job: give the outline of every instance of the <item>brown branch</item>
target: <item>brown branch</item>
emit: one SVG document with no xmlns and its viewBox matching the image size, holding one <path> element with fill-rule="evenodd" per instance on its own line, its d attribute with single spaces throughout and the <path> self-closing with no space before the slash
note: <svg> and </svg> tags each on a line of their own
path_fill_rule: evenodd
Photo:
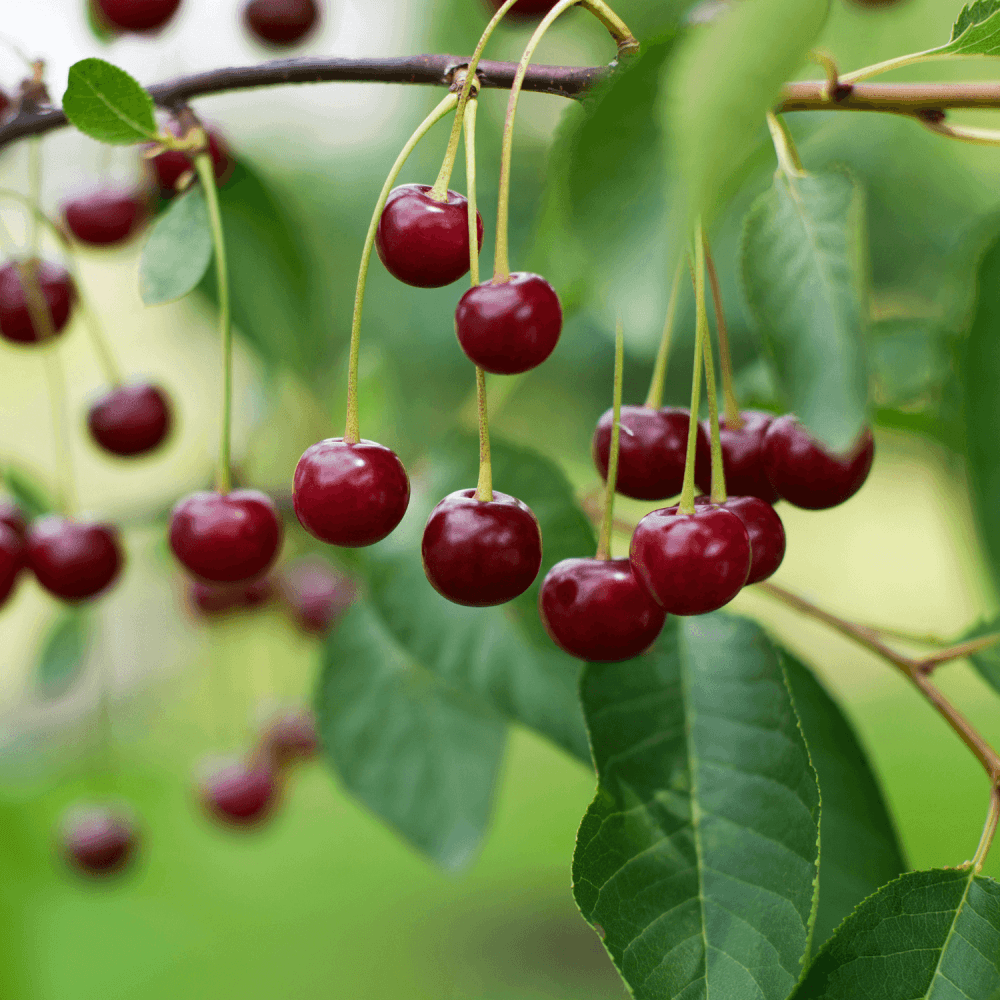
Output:
<svg viewBox="0 0 1000 1000">
<path fill-rule="evenodd" d="M 916 116 L 921 112 L 940 111 L 950 108 L 1000 109 L 1000 82 L 918 83 L 874 83 L 840 84 L 831 100 L 827 97 L 828 80 L 813 80 L 785 84 L 781 106 L 777 110 L 783 112 L 817 110 L 871 111 Z"/>
</svg>

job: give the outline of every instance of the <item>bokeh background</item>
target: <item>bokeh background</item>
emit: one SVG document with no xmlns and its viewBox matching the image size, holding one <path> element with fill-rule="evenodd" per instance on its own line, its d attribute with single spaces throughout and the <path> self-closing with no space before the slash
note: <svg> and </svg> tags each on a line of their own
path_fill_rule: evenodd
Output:
<svg viewBox="0 0 1000 1000">
<path fill-rule="evenodd" d="M 82 412 L 102 380 L 79 320 L 64 338 L 81 506 L 125 525 L 130 564 L 124 582 L 99 606 L 79 674 L 52 689 L 38 677 L 40 653 L 61 611 L 29 580 L 0 617 L 0 995 L 18 1000 L 312 996 L 444 1000 L 604 1000 L 625 994 L 569 893 L 575 830 L 593 792 L 594 776 L 534 735 L 519 730 L 511 741 L 491 834 L 477 863 L 460 876 L 439 873 L 342 792 L 321 763 L 302 769 L 273 825 L 246 837 L 220 831 L 201 820 L 191 789 L 203 758 L 246 746 L 266 706 L 309 700 L 320 650 L 276 609 L 205 625 L 187 611 L 182 580 L 163 543 L 163 514 L 177 497 L 209 480 L 214 459 L 220 377 L 212 307 L 207 296 L 147 309 L 137 295 L 141 237 L 122 248 L 81 254 L 82 276 L 126 371 L 159 379 L 178 401 L 180 428 L 167 452 L 134 465 L 118 466 L 97 453 L 83 434 Z M 953 388 L 958 345 L 972 302 L 978 235 L 1000 205 L 997 151 L 949 143 L 902 119 L 816 114 L 793 121 L 807 167 L 846 162 L 867 187 L 875 315 L 885 321 L 873 331 L 878 454 L 870 480 L 859 495 L 837 510 L 814 514 L 782 507 L 790 547 L 776 580 L 851 618 L 948 636 L 958 635 L 998 609 L 970 510 Z M 288 489 L 295 461 L 307 444 L 342 430 L 346 350 L 358 257 L 373 202 L 400 145 L 441 95 L 422 88 L 326 84 L 203 97 L 195 108 L 229 139 L 245 170 L 225 193 L 241 336 L 237 358 L 236 455 L 245 476 L 266 489 Z M 884 663 L 750 591 L 733 606 L 761 621 L 813 665 L 843 702 L 872 755 L 913 867 L 957 864 L 973 853 L 985 812 L 987 783 L 960 742 Z M 362 357 L 362 427 L 416 465 L 429 442 L 472 420 L 473 372 L 454 340 L 451 316 L 462 286 L 424 293 L 398 284 L 375 262 L 369 283 Z M 557 458 L 583 495 L 597 484 L 589 459 L 589 435 L 611 394 L 612 332 L 602 284 L 584 261 L 558 284 L 568 309 L 564 335 L 551 361 L 527 377 L 490 384 L 494 431 Z M 98 54 L 150 83 L 194 71 L 268 58 L 243 33 L 236 0 L 188 0 L 161 36 L 102 43 L 89 31 L 83 0 L 38 0 L 5 7 L 1 31 L 30 55 L 42 57 L 57 101 L 74 60 Z M 488 16 L 481 0 L 325 0 L 326 20 L 302 54 L 362 55 L 471 50 Z M 134 802 L 148 833 L 140 866 L 122 882 L 93 886 L 70 877 L 52 854 L 53 829 L 68 804 L 99 794 Z M 878 14 L 836 2 L 824 43 L 845 70 L 944 42 L 960 5 L 952 0 L 912 0 Z M 529 93 L 521 101 L 514 168 L 512 258 L 523 269 L 559 256 L 552 235 L 537 225 L 550 143 L 568 102 Z M 0 455 L 51 487 L 56 459 L 42 367 L 35 354 L 0 346 Z M 755 173 L 718 226 L 715 242 L 744 399 L 772 402 L 735 280 L 741 217 L 774 168 L 764 146 Z M 139 176 L 134 150 L 106 150 L 68 130 L 44 140 L 45 208 L 108 177 L 125 183 Z M 625 399 L 643 398 L 662 318 L 666 279 L 654 266 L 633 277 Z M 583 12 L 572 11 L 541 45 L 537 61 L 590 65 L 611 58 L 607 37 Z M 484 269 L 491 259 L 503 94 L 487 91 L 481 102 L 479 188 L 486 229 Z M 997 697 L 966 664 L 941 669 L 940 683 L 987 735 L 1000 740 Z M 667 402 L 684 405 L 689 385 L 690 301 L 671 363 Z M 441 125 L 415 154 L 401 179 L 432 182 L 447 139 Z M 25 144 L 0 153 L 0 186 L 27 191 Z M 989 63 L 912 68 L 906 79 L 986 77 Z M 113 691 L 111 751 L 93 741 L 100 685 Z M 520 26 L 499 32 L 487 55 L 516 60 L 528 35 Z M 647 0 L 621 0 L 615 6 L 641 39 L 652 17 Z M 25 70 L 0 46 L 0 85 L 12 91 Z M 16 239 L 24 229 L 18 212 L 4 208 L 3 217 Z M 635 519 L 643 508 L 623 502 L 621 516 Z"/>
</svg>

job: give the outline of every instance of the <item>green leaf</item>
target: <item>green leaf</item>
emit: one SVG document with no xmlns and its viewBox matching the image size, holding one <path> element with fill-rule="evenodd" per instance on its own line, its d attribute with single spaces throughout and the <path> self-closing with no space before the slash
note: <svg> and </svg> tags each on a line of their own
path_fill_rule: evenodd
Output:
<svg viewBox="0 0 1000 1000">
<path fill-rule="evenodd" d="M 852 725 L 838 705 L 805 665 L 782 649 L 781 657 L 822 795 L 819 903 L 813 940 L 816 945 L 824 943 L 858 903 L 907 869 L 901 846 L 876 777 Z"/>
<path fill-rule="evenodd" d="M 945 333 L 939 322 L 919 317 L 902 317 L 881 320 L 871 325 L 869 342 L 872 368 L 880 404 L 884 406 L 903 406 L 917 402 L 939 391 L 952 370 L 952 361 Z"/>
<path fill-rule="evenodd" d="M 89 58 L 77 62 L 69 70 L 68 86 L 63 99 L 63 109 L 71 123 L 88 136 L 107 144 L 130 145 L 155 140 L 158 132 L 154 116 L 154 103 L 150 94 L 133 78 L 123 70 L 101 59 Z"/>
<path fill-rule="evenodd" d="M 1000 0 L 975 0 L 963 8 L 953 27 L 951 40 L 948 44 L 937 51 L 968 56 L 978 55 L 991 56 L 1000 55 Z"/>
<path fill-rule="evenodd" d="M 353 606 L 326 643 L 316 710 L 325 752 L 347 789 L 416 847 L 444 868 L 454 869 L 471 863 L 484 837 L 505 743 L 506 727 L 502 720 L 475 698 L 444 684 L 398 643 L 364 597 Z"/>
<path fill-rule="evenodd" d="M 213 256 L 212 237 L 204 195 L 200 186 L 196 185 L 173 200 L 169 206 L 155 221 L 142 254 L 139 277 L 140 293 L 145 305 L 155 305 L 181 298 L 198 285 L 208 268 Z"/>
<path fill-rule="evenodd" d="M 670 619 L 653 652 L 623 664 L 587 664 L 581 690 L 599 777 L 598 792 L 581 825 L 574 860 L 574 893 L 585 918 L 596 927 L 636 1000 L 707 998 L 785 1000 L 800 976 L 814 914 L 819 847 L 819 791 L 776 651 L 758 626 L 746 620 L 718 614 L 689 619 Z"/>
<path fill-rule="evenodd" d="M 1000 644 L 979 651 L 967 657 L 969 661 L 980 675 L 1000 694 Z M 962 641 L 1000 633 L 1000 620 L 982 621 L 974 627 L 958 641 Z"/>
<path fill-rule="evenodd" d="M 817 956 L 795 996 L 795 1000 L 946 1000 L 993 1000 L 1000 989 L 1000 884 L 969 869 L 910 872 L 879 890 L 860 905 Z"/>
<path fill-rule="evenodd" d="M 41 651 L 37 669 L 38 686 L 46 697 L 53 697 L 66 691 L 80 674 L 87 655 L 93 620 L 86 610 L 72 609 L 63 613 L 50 630 Z"/>
<path fill-rule="evenodd" d="M 790 406 L 811 432 L 835 451 L 847 451 L 867 422 L 868 370 L 864 337 L 864 277 L 863 200 L 859 189 L 847 173 L 833 172 L 799 177 L 776 174 L 773 187 L 759 197 L 748 216 L 743 239 L 743 277 L 748 302 L 766 351 L 772 359 L 780 388 Z"/>
<path fill-rule="evenodd" d="M 9 464 L 3 472 L 3 481 L 11 495 L 29 519 L 37 518 L 55 511 L 56 505 L 45 489 L 40 486 L 27 474 L 22 470 Z"/>
</svg>

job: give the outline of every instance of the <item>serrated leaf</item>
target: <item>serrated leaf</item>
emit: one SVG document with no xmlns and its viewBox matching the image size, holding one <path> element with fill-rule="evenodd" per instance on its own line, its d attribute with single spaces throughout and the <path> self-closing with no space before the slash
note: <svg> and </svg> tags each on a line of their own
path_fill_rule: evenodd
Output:
<svg viewBox="0 0 1000 1000">
<path fill-rule="evenodd" d="M 36 675 L 39 688 L 46 697 L 53 697 L 67 690 L 79 675 L 86 659 L 92 627 L 92 618 L 86 610 L 72 609 L 63 613 L 49 631 L 40 653 Z"/>
<path fill-rule="evenodd" d="M 40 486 L 27 474 L 17 467 L 8 465 L 5 469 L 2 478 L 7 489 L 22 510 L 29 519 L 34 519 L 55 511 L 56 505 L 45 489 Z"/>
<path fill-rule="evenodd" d="M 574 894 L 586 919 L 596 927 L 636 1000 L 708 997 L 784 1000 L 798 980 L 810 937 L 819 857 L 819 791 L 777 653 L 759 627 L 746 620 L 718 614 L 689 619 L 670 619 L 652 652 L 622 664 L 587 664 L 582 681 L 583 702 L 599 776 L 598 792 L 580 827 L 574 861 Z"/>
<path fill-rule="evenodd" d="M 748 302 L 766 352 L 771 358 L 783 396 L 808 429 L 834 451 L 847 451 L 867 422 L 868 368 L 864 335 L 866 286 L 863 243 L 863 202 L 859 188 L 845 172 L 830 172 L 793 178 L 778 172 L 771 188 L 757 199 L 746 222 L 742 251 L 744 284 Z"/>
<path fill-rule="evenodd" d="M 907 869 L 902 849 L 880 788 L 869 761 L 849 720 L 807 666 L 782 649 L 781 657 L 813 765 L 817 773 L 822 798 L 819 903 L 813 939 L 815 945 L 821 945 L 861 901 Z"/>
<path fill-rule="evenodd" d="M 953 27 L 951 41 L 938 51 L 967 56 L 978 55 L 991 56 L 1000 55 L 1000 0 L 975 0 L 963 8 Z"/>
<path fill-rule="evenodd" d="M 794 996 L 795 1000 L 947 1000 L 993 1000 L 1000 989 L 1000 884 L 969 869 L 910 872 L 879 890 L 859 906 L 817 956 Z"/>
<path fill-rule="evenodd" d="M 200 186 L 196 186 L 174 199 L 167 209 L 155 220 L 142 254 L 139 275 L 140 294 L 145 305 L 155 305 L 181 298 L 197 286 L 208 268 L 213 256 L 212 237 L 204 195 Z"/>
<path fill-rule="evenodd" d="M 387 631 L 384 621 L 363 597 L 350 610 L 326 643 L 317 702 L 317 715 L 325 753 L 347 789 L 414 846 L 444 868 L 455 869 L 472 862 L 486 831 L 506 736 L 506 724 L 477 699 L 440 681 Z"/>
<path fill-rule="evenodd" d="M 157 134 L 152 97 L 136 80 L 123 70 L 101 59 L 89 58 L 76 62 L 69 70 L 68 86 L 63 99 L 63 109 L 71 123 L 83 133 L 101 142 L 119 145 L 129 145 L 153 141 Z"/>
</svg>

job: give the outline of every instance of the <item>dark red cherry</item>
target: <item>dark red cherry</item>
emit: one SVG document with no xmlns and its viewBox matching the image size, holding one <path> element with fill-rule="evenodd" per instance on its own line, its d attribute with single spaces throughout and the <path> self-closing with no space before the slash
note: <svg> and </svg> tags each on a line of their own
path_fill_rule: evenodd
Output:
<svg viewBox="0 0 1000 1000">
<path fill-rule="evenodd" d="M 11 108 L 11 101 L 7 93 L 0 87 L 0 121 L 2 121 L 8 114 Z"/>
<path fill-rule="evenodd" d="M 549 13 L 553 8 L 558 0 L 519 0 L 508 12 L 508 17 L 539 18 Z M 505 0 L 489 0 L 494 10 L 499 10 Z"/>
<path fill-rule="evenodd" d="M 64 203 L 62 211 L 66 226 L 75 238 L 84 243 L 95 245 L 109 245 L 122 242 L 135 232 L 146 216 L 146 204 L 135 192 L 120 190 L 99 190 Z"/>
<path fill-rule="evenodd" d="M 108 876 L 122 872 L 134 857 L 139 843 L 138 831 L 132 820 L 121 812 L 102 806 L 74 807 L 63 821 L 60 847 L 68 862 L 82 874 L 93 876 Z"/>
<path fill-rule="evenodd" d="M 781 497 L 796 506 L 811 510 L 827 509 L 843 503 L 857 492 L 868 477 L 874 459 L 874 440 L 870 428 L 865 428 L 854 447 L 844 455 L 833 454 L 808 433 L 794 416 L 787 415 L 773 421 L 764 438 L 763 464 L 771 484 Z"/>
<path fill-rule="evenodd" d="M 12 592 L 22 569 L 24 565 L 25 549 L 23 538 L 6 523 L 0 520 L 0 608 L 4 604 Z"/>
<path fill-rule="evenodd" d="M 17 343 L 35 343 L 44 338 L 44 331 L 37 331 L 30 311 L 19 267 L 12 262 L 0 267 L 0 336 L 9 341 Z M 68 321 L 76 296 L 75 288 L 67 271 L 55 263 L 32 261 L 22 262 L 20 266 L 33 269 L 51 316 L 53 332 L 60 333 Z"/>
<path fill-rule="evenodd" d="M 748 532 L 737 515 L 716 505 L 697 507 L 693 515 L 681 514 L 676 506 L 653 511 L 640 521 L 633 535 L 630 550 L 630 559 L 634 572 L 641 583 L 668 614 L 683 615 L 698 615 L 718 609 L 731 601 L 746 583 L 751 563 L 751 550 Z"/>
<path fill-rule="evenodd" d="M 27 520 L 22 510 L 12 499 L 5 497 L 0 497 L 0 523 L 4 524 L 22 538 L 26 535 L 27 527 Z"/>
<path fill-rule="evenodd" d="M 124 561 L 116 527 L 90 522 L 71 521 L 56 515 L 48 515 L 33 522 L 27 534 L 27 562 L 41 585 L 52 594 L 67 601 L 79 601 L 94 597 L 106 589 L 117 579 Z"/>
<path fill-rule="evenodd" d="M 188 592 L 189 600 L 193 609 L 200 615 L 207 617 L 219 616 L 242 610 L 248 610 L 265 604 L 272 598 L 274 591 L 273 583 L 267 576 L 249 583 L 221 584 L 208 583 L 200 580 L 191 580 Z"/>
<path fill-rule="evenodd" d="M 201 800 L 210 814 L 227 825 L 244 828 L 259 825 L 271 815 L 278 801 L 280 790 L 274 771 L 267 763 L 258 760 L 253 762 L 233 761 L 214 771 L 201 787 Z"/>
<path fill-rule="evenodd" d="M 691 413 L 687 409 L 670 407 L 657 410 L 643 406 L 622 406 L 620 416 L 619 460 L 616 493 L 640 500 L 663 500 L 679 494 L 682 488 Z M 608 409 L 599 420 L 592 441 L 592 457 L 599 473 L 606 481 L 612 432 L 613 410 Z M 697 455 L 708 453 L 709 440 L 700 424 L 697 431 Z"/>
<path fill-rule="evenodd" d="M 261 41 L 274 47 L 285 47 L 293 45 L 300 41 L 314 28 L 319 16 L 319 10 L 315 0 L 251 0 L 244 9 L 244 24 Z"/>
<path fill-rule="evenodd" d="M 468 206 L 466 198 L 449 189 L 445 203 L 430 197 L 431 185 L 407 184 L 391 190 L 379 221 L 376 236 L 376 247 L 379 257 L 389 272 L 404 283 L 421 288 L 437 288 L 453 283 L 468 272 L 470 264 Z M 483 237 L 482 217 L 477 214 L 478 243 L 481 249 Z"/>
<path fill-rule="evenodd" d="M 503 604 L 522 594 L 535 580 L 541 565 L 542 539 L 538 522 L 530 508 L 514 497 L 494 491 L 492 501 L 477 500 L 475 488 L 450 493 L 434 508 L 425 527 L 422 543 L 423 566 L 429 582 L 443 596 L 457 604 L 480 607 Z"/>
<path fill-rule="evenodd" d="M 129 32 L 142 33 L 156 31 L 166 24 L 178 9 L 182 0 L 94 0 L 106 22 L 113 28 Z"/>
<path fill-rule="evenodd" d="M 303 528 L 321 541 L 344 547 L 360 547 L 373 544 L 383 539 L 395 529 L 407 509 L 410 493 L 409 481 L 404 467 L 394 452 L 377 443 L 363 439 L 356 444 L 346 443 L 343 438 L 332 438 L 321 441 L 307 449 L 298 462 L 293 479 L 293 501 L 296 514 Z"/>
<path fill-rule="evenodd" d="M 148 383 L 120 387 L 107 393 L 91 406 L 88 415 L 88 426 L 92 437 L 103 449 L 115 455 L 128 457 L 145 454 L 155 449 L 166 437 L 171 427 L 172 415 L 169 399 L 161 389 Z"/>
<path fill-rule="evenodd" d="M 262 748 L 267 759 L 278 769 L 284 769 L 296 763 L 313 759 L 319 752 L 320 742 L 313 713 L 306 709 L 299 709 L 284 713 L 272 721 L 265 730 L 262 740 Z"/>
<path fill-rule="evenodd" d="M 194 170 L 193 161 L 184 153 L 174 150 L 167 150 L 152 158 L 151 162 L 161 194 L 165 198 L 171 198 L 176 192 L 176 185 L 182 176 Z M 231 174 L 234 164 L 228 145 L 217 132 L 208 130 L 208 145 L 213 164 L 216 180 L 219 185 L 224 184 Z M 180 134 L 176 123 L 168 127 L 176 135 Z"/>
<path fill-rule="evenodd" d="M 751 546 L 751 566 L 746 585 L 756 583 L 768 578 L 777 570 L 784 558 L 786 547 L 786 537 L 780 517 L 771 505 L 753 496 L 730 497 L 722 504 L 718 505 L 739 517 L 747 531 Z M 713 504 L 708 496 L 698 496 L 694 502 L 700 506 L 708 506 Z"/>
<path fill-rule="evenodd" d="M 253 580 L 269 568 L 277 556 L 283 534 L 281 522 L 277 509 L 269 497 L 257 490 L 241 489 L 224 495 L 207 491 L 195 493 L 181 500 L 172 511 L 169 533 L 170 545 L 177 558 L 188 571 L 200 579 L 215 583 L 233 583 Z"/>
<path fill-rule="evenodd" d="M 293 562 L 282 572 L 281 585 L 285 600 L 295 620 L 304 631 L 319 635 L 326 634 L 352 603 L 356 595 L 356 587 L 352 580 L 324 559 L 306 557 Z"/>
<path fill-rule="evenodd" d="M 631 659 L 646 650 L 661 632 L 666 614 L 636 580 L 628 559 L 605 560 L 593 558 L 572 558 L 557 563 L 546 576 L 539 593 L 539 611 L 542 622 L 553 641 L 566 652 L 583 660 L 609 662 Z"/>
<path fill-rule="evenodd" d="M 507 281 L 500 283 L 487 282 L 469 289 L 462 297 L 456 311 L 456 333 L 461 347 L 472 362 L 490 373 L 510 375 L 528 371 L 547 359 L 557 344 L 562 329 L 562 310 L 557 294 L 550 284 L 538 275 L 527 273 L 512 273 Z"/>
<path fill-rule="evenodd" d="M 753 411 L 745 411 L 741 413 L 744 423 L 740 429 L 729 428 L 724 419 L 720 417 L 720 438 L 727 491 L 734 496 L 755 496 L 772 505 L 779 497 L 765 473 L 762 456 L 763 439 L 774 418 L 772 414 Z M 711 460 L 710 449 L 700 450 L 697 457 L 695 477 L 698 488 L 709 494 L 711 490 Z M 708 421 L 703 424 L 706 440 L 711 440 Z"/>
</svg>

